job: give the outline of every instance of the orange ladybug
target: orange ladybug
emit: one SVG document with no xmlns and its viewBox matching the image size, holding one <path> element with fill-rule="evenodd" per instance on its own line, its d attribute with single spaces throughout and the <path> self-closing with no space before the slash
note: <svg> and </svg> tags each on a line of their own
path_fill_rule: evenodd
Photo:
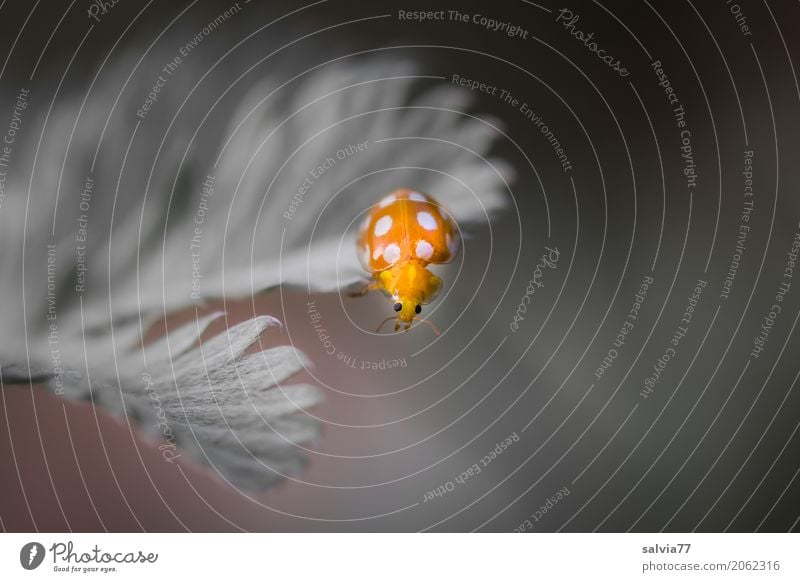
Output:
<svg viewBox="0 0 800 582">
<path fill-rule="evenodd" d="M 357 243 L 358 255 L 363 267 L 372 274 L 374 281 L 362 288 L 358 294 L 363 294 L 370 290 L 380 289 L 391 298 L 396 315 L 388 318 L 378 327 L 395 317 L 395 332 L 405 323 L 405 331 L 409 330 L 416 315 L 420 314 L 423 305 L 432 301 L 441 289 L 443 280 L 428 270 L 427 265 L 448 263 L 457 256 L 461 246 L 461 240 L 458 227 L 450 215 L 430 196 L 413 190 L 402 188 L 385 195 L 370 211 L 361 224 Z M 426 320 L 419 319 L 432 326 L 438 334 L 434 325 Z"/>
</svg>

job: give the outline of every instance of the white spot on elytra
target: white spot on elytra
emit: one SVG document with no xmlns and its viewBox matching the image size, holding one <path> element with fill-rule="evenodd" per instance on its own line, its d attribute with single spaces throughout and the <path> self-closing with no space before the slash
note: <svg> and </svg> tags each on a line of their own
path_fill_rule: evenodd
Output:
<svg viewBox="0 0 800 582">
<path fill-rule="evenodd" d="M 382 247 L 377 247 L 373 250 L 372 257 L 375 261 L 376 260 L 380 257 L 383 251 Z"/>
<path fill-rule="evenodd" d="M 379 203 L 378 205 L 380 208 L 384 208 L 394 203 L 397 199 L 396 195 L 392 194 L 390 194 L 382 199 Z"/>
<path fill-rule="evenodd" d="M 386 234 L 391 228 L 393 222 L 391 216 L 386 215 L 380 218 L 375 224 L 374 228 L 374 232 L 375 236 L 382 236 Z"/>
<path fill-rule="evenodd" d="M 392 243 L 387 245 L 383 252 L 383 257 L 387 263 L 391 264 L 399 260 L 400 256 L 400 248 L 396 243 Z"/>
<path fill-rule="evenodd" d="M 413 191 L 409 193 L 408 198 L 410 200 L 421 202 L 425 202 L 427 201 L 426 197 L 418 192 L 414 191 Z"/>
<path fill-rule="evenodd" d="M 416 245 L 415 253 L 420 259 L 427 260 L 431 258 L 434 250 L 432 245 L 427 241 L 423 240 L 419 240 Z"/>
<path fill-rule="evenodd" d="M 428 212 L 421 211 L 417 213 L 417 220 L 420 225 L 423 228 L 430 231 L 435 231 L 438 225 L 434 217 Z"/>
</svg>

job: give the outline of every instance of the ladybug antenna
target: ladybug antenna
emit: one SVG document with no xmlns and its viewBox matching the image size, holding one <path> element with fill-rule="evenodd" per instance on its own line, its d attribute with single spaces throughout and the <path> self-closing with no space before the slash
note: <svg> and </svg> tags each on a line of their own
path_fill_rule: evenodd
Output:
<svg viewBox="0 0 800 582">
<path fill-rule="evenodd" d="M 394 316 L 390 316 L 381 322 L 381 323 L 377 328 L 375 332 L 375 333 L 379 333 L 382 327 L 388 322 L 397 318 Z"/>
<path fill-rule="evenodd" d="M 436 335 L 437 337 L 442 335 L 441 334 L 441 333 L 437 326 L 432 322 L 426 319 L 419 318 L 418 320 L 420 323 L 424 323 L 430 326 Z"/>
</svg>

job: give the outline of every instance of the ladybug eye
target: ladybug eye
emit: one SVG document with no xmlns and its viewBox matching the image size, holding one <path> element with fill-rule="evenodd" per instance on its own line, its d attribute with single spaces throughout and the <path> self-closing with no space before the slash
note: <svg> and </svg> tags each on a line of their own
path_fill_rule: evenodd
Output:
<svg viewBox="0 0 800 582">
<path fill-rule="evenodd" d="M 417 304 L 415 308 L 415 313 L 417 314 L 421 313 L 422 307 L 421 309 L 421 305 Z"/>
<path fill-rule="evenodd" d="M 402 303 L 398 302 L 393 305 L 393 307 L 394 311 L 399 312 L 402 310 Z"/>
</svg>

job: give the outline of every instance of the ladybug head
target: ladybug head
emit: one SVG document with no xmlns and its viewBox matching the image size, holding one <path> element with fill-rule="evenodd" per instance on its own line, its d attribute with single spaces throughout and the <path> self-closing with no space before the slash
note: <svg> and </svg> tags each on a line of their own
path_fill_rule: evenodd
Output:
<svg viewBox="0 0 800 582">
<path fill-rule="evenodd" d="M 404 325 L 404 331 L 408 331 L 416 319 L 429 325 L 438 333 L 432 323 L 417 316 L 421 313 L 423 306 L 435 298 L 442 286 L 442 280 L 424 267 L 410 262 L 385 271 L 381 274 L 384 289 L 388 291 L 392 298 L 392 307 L 396 315 L 386 319 L 378 329 L 391 319 L 395 319 L 395 331 L 399 331 Z"/>
<path fill-rule="evenodd" d="M 411 299 L 402 297 L 393 303 L 393 308 L 396 313 L 395 331 L 398 331 L 401 324 L 406 324 L 405 331 L 407 331 L 411 326 L 416 315 L 420 314 L 423 306 L 419 303 Z"/>
<path fill-rule="evenodd" d="M 409 299 L 403 299 L 402 297 L 395 300 L 393 304 L 393 308 L 397 315 L 389 317 L 383 321 L 376 331 L 378 333 L 385 323 L 394 319 L 395 323 L 394 331 L 398 332 L 403 325 L 405 325 L 403 331 L 407 331 L 411 328 L 416 316 L 420 314 L 422 310 L 422 306 L 419 302 Z M 422 318 L 418 318 L 417 321 L 429 325 L 437 336 L 441 334 L 438 329 L 432 322 Z"/>
</svg>

